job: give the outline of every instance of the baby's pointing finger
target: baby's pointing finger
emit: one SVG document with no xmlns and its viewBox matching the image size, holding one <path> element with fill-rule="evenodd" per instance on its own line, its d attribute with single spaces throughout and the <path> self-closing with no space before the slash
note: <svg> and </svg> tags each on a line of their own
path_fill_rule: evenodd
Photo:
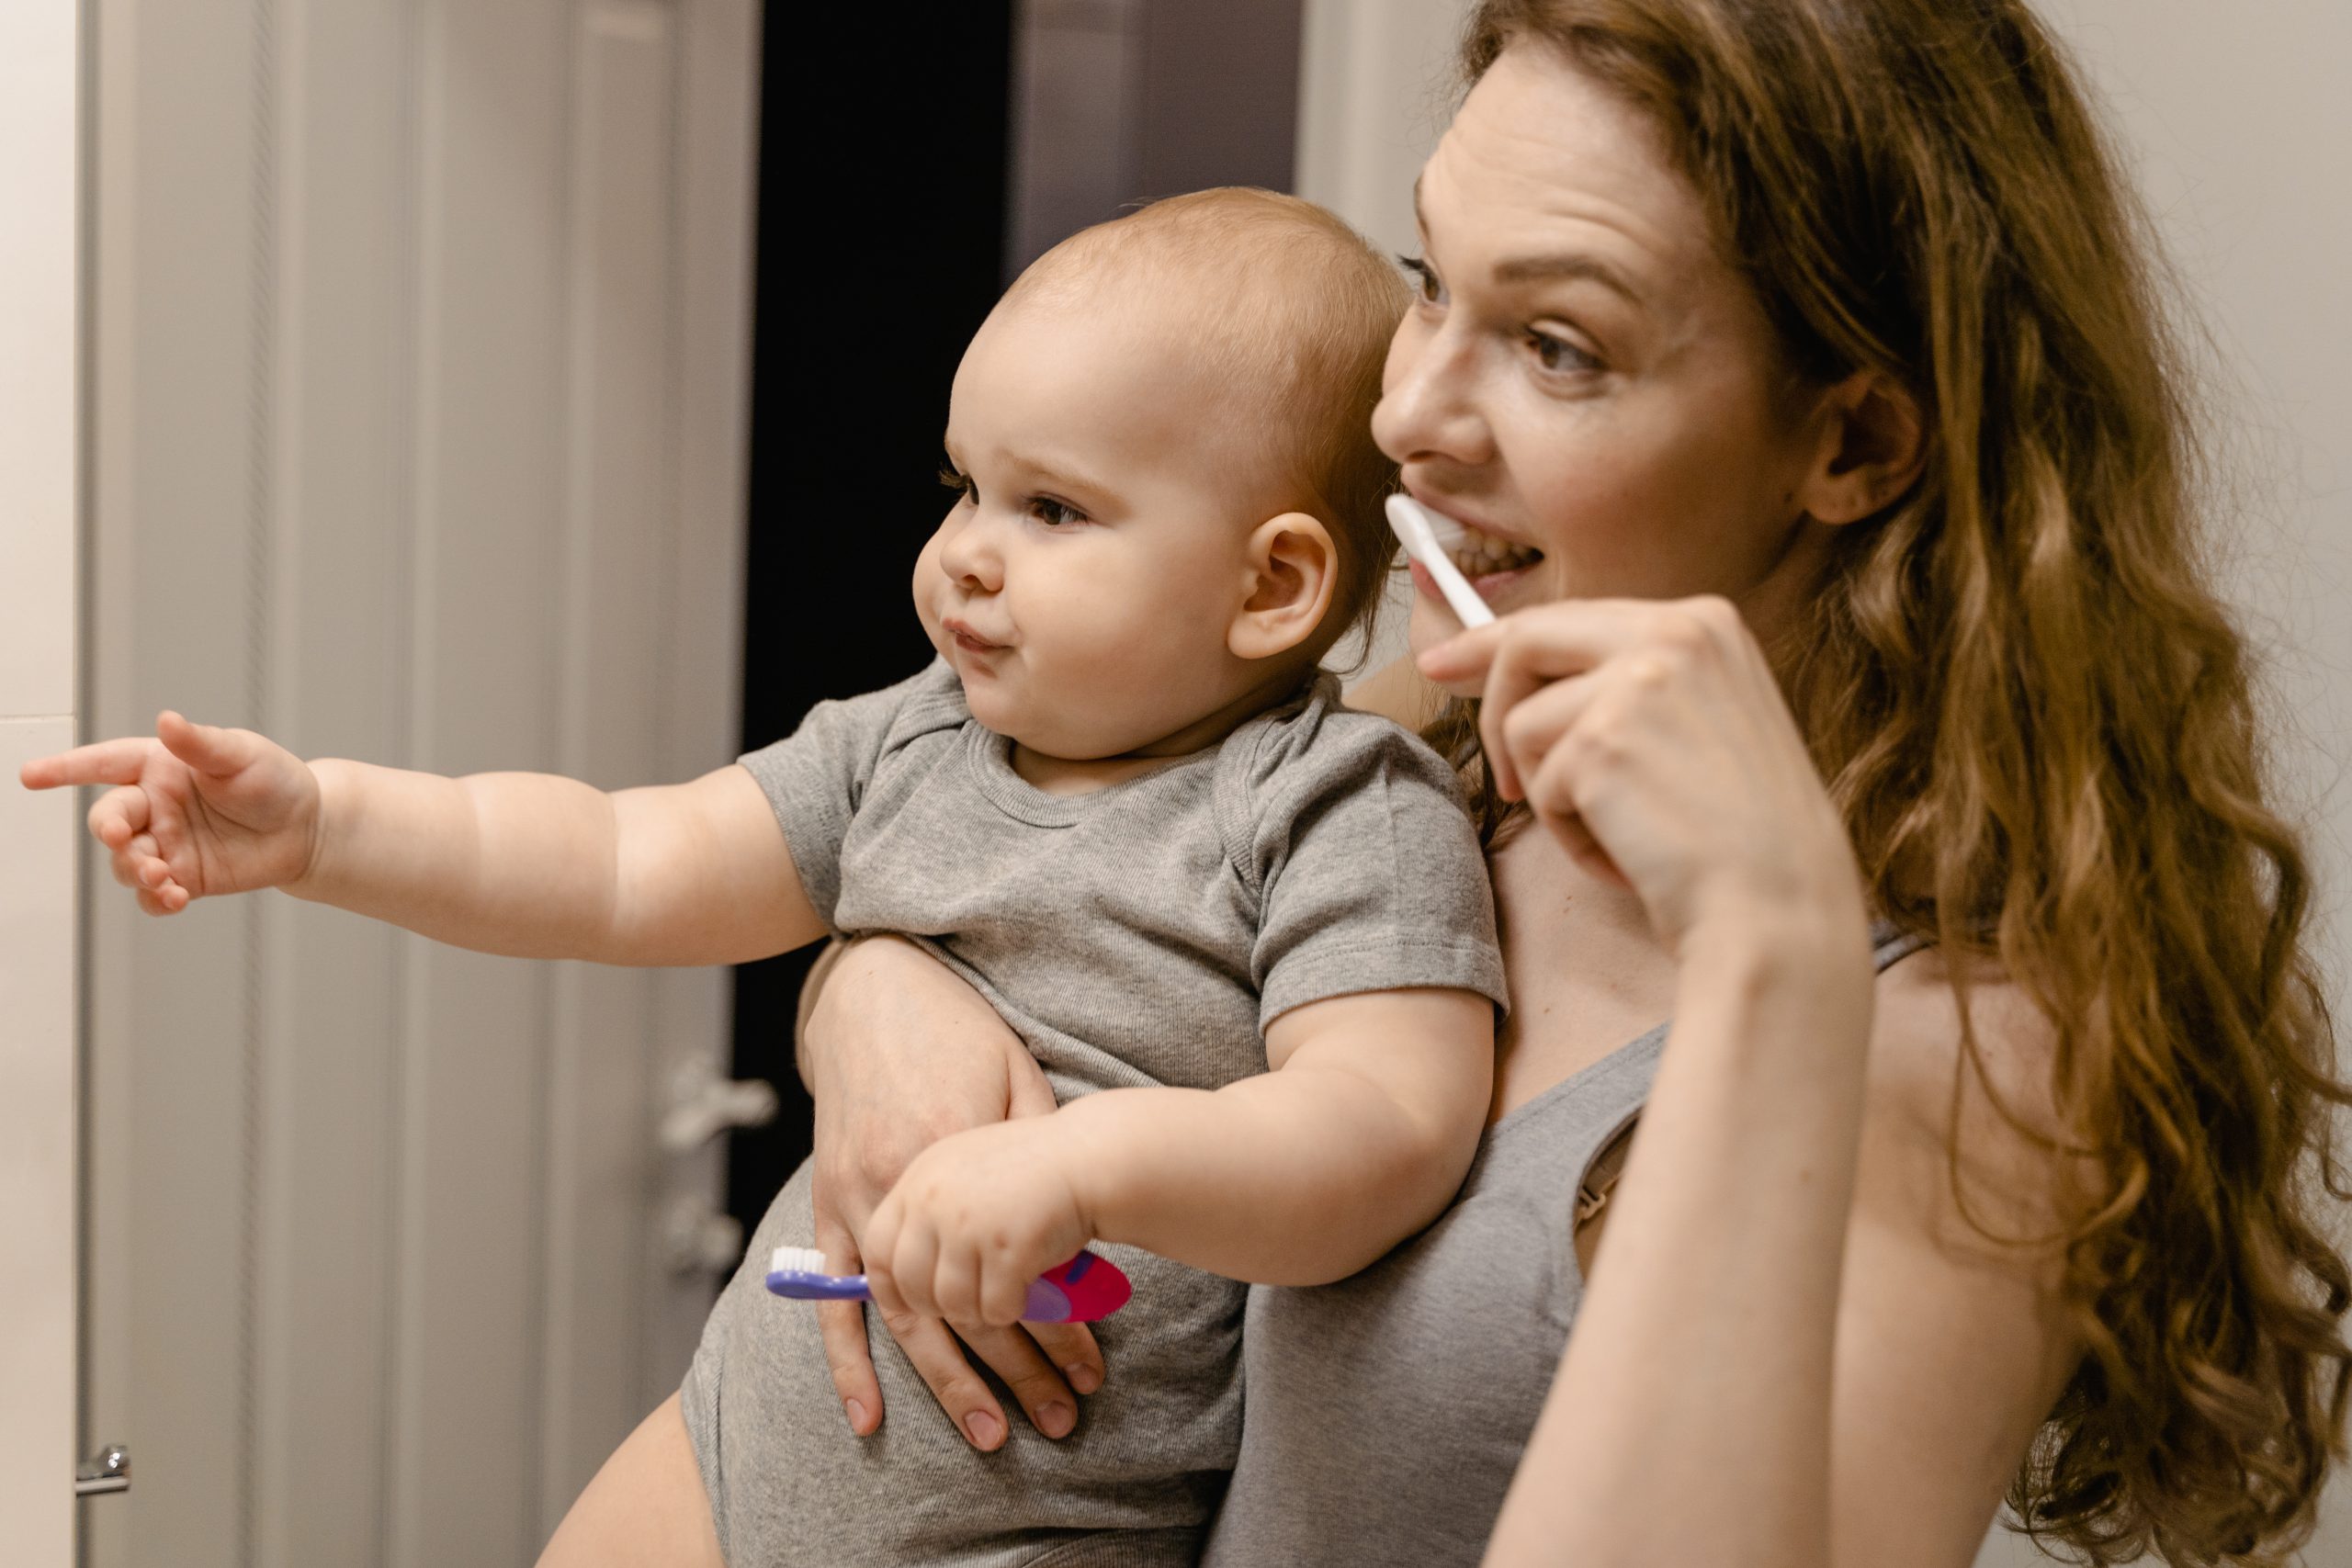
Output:
<svg viewBox="0 0 2352 1568">
<path fill-rule="evenodd" d="M 131 784 L 140 780 L 152 752 L 153 743 L 142 738 L 128 738 L 85 745 L 60 754 L 36 759 L 23 764 L 19 773 L 20 783 L 30 790 L 94 784 Z"/>
</svg>

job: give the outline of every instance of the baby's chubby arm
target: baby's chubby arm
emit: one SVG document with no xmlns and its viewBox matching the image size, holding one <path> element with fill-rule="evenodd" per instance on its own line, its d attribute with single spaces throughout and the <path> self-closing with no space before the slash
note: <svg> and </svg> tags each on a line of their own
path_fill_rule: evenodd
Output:
<svg viewBox="0 0 2352 1568">
<path fill-rule="evenodd" d="M 731 764 L 688 784 L 607 793 L 554 774 L 493 773 L 451 778 L 333 759 L 308 764 L 257 733 L 198 725 L 167 712 L 154 737 L 105 741 L 27 764 L 20 777 L 28 787 L 111 784 L 88 814 L 90 831 L 112 852 L 114 874 L 152 914 L 175 914 L 194 899 L 272 886 L 402 926 L 440 941 L 492 953 L 639 964 L 700 964 L 740 961 L 797 947 L 823 934 L 763 795 L 749 774 Z"/>
<path fill-rule="evenodd" d="M 1434 1218 L 1453 1197 L 1474 1155 L 1492 1091 L 1493 1004 L 1472 991 L 1429 988 L 1365 993 L 1311 1003 L 1287 1011 L 1266 1030 L 1271 1071 L 1212 1091 L 1160 1088 L 1106 1090 L 1075 1100 L 1049 1116 L 971 1129 L 941 1141 L 918 1156 L 873 1217 L 865 1258 L 877 1300 L 887 1306 L 1002 1325 L 1017 1320 L 1029 1280 L 1093 1240 L 1125 1243 L 1230 1278 L 1290 1286 L 1325 1283 L 1356 1272 Z"/>
</svg>

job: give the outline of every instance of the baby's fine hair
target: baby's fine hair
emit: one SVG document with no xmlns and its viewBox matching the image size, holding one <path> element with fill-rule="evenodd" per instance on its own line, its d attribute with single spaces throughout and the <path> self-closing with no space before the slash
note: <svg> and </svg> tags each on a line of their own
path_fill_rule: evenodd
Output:
<svg viewBox="0 0 2352 1568">
<path fill-rule="evenodd" d="M 1369 421 L 1378 400 L 1387 346 L 1410 299 L 1397 268 L 1335 214 L 1302 198 L 1253 187 L 1210 188 L 1159 200 L 1068 238 L 1023 272 L 1006 298 L 1079 296 L 1107 271 L 1167 270 L 1172 282 L 1195 285 L 1206 303 L 1196 346 L 1209 376 L 1234 393 L 1223 408 L 1271 460 L 1287 507 L 1314 514 L 1331 530 L 1340 558 L 1332 607 L 1314 643 L 1318 652 L 1374 611 L 1396 547 L 1382 509 L 1398 472 L 1373 441 Z"/>
</svg>

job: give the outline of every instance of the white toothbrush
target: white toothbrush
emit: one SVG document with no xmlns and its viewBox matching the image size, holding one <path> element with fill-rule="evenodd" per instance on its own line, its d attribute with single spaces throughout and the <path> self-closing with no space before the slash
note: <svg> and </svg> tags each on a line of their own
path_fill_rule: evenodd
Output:
<svg viewBox="0 0 2352 1568">
<path fill-rule="evenodd" d="M 1494 613 L 1447 555 L 1440 541 L 1446 536 L 1459 541 L 1463 532 L 1459 525 L 1401 492 L 1386 498 L 1385 510 L 1391 526 L 1409 558 L 1428 570 L 1447 603 L 1465 628 L 1487 625 L 1495 620 Z"/>
</svg>

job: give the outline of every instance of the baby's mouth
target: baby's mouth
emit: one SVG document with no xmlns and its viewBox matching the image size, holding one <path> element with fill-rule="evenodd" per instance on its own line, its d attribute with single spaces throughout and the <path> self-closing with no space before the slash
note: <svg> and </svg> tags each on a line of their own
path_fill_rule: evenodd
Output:
<svg viewBox="0 0 2352 1568">
<path fill-rule="evenodd" d="M 1540 549 L 1493 536 L 1453 519 L 1450 519 L 1460 531 L 1461 538 L 1447 547 L 1448 558 L 1464 576 L 1474 581 L 1483 576 L 1521 570 L 1541 561 L 1544 555 Z"/>
</svg>

